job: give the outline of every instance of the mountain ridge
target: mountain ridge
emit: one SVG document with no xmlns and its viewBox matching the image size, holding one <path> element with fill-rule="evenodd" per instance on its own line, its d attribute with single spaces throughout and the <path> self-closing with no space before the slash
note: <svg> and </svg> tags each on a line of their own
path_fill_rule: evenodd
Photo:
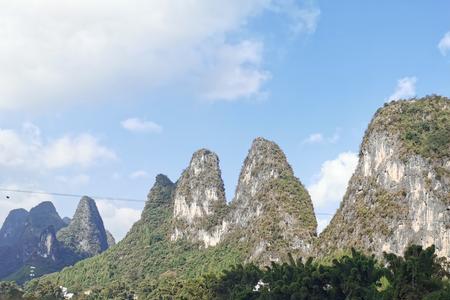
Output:
<svg viewBox="0 0 450 300">
<path fill-rule="evenodd" d="M 4 222 L 0 230 L 0 278 L 17 281 L 21 283 L 35 276 L 39 276 L 60 270 L 67 265 L 71 265 L 83 258 L 99 253 L 101 251 L 80 254 L 77 250 L 77 244 L 71 245 L 59 240 L 56 235 L 74 223 L 80 222 L 80 216 L 76 214 L 72 220 L 68 224 L 60 217 L 53 204 L 49 201 L 45 201 L 30 209 L 29 212 L 23 209 L 15 209 L 10 212 Z M 104 233 L 105 243 L 107 243 L 107 235 Z M 110 243 L 113 243 L 113 238 L 110 236 Z M 105 247 L 100 250 L 104 251 L 108 246 Z"/>
<path fill-rule="evenodd" d="M 166 175 L 158 175 L 151 190 L 140 220 L 134 224 L 127 236 L 112 249 L 65 269 L 56 275 L 45 276 L 45 280 L 80 291 L 97 286 L 107 286 L 112 282 L 152 298 L 161 281 L 179 284 L 201 275 L 220 272 L 236 264 L 252 262 L 264 267 L 275 261 L 287 260 L 289 252 L 294 258 L 316 256 L 320 259 L 338 256 L 353 247 L 378 256 L 384 251 L 401 254 L 406 247 L 413 243 L 425 246 L 435 243 L 438 255 L 449 256 L 450 234 L 444 224 L 450 224 L 450 216 L 446 209 L 450 203 L 449 193 L 450 155 L 450 131 L 449 98 L 430 96 L 421 99 L 393 102 L 378 110 L 368 127 L 361 144 L 358 166 L 351 179 L 340 207 L 327 228 L 317 237 L 317 222 L 310 197 L 303 185 L 295 176 L 282 150 L 274 143 L 262 138 L 255 138 L 242 166 L 234 198 L 226 207 L 224 215 L 211 215 L 216 217 L 212 227 L 205 226 L 204 221 L 210 217 L 204 208 L 213 200 L 223 204 L 222 197 L 205 197 L 206 190 L 212 186 L 221 193 L 222 182 L 218 158 L 211 150 L 202 149 L 195 153 L 188 167 L 174 184 Z M 221 231 L 215 244 L 207 245 L 197 232 L 205 228 Z M 180 216 L 199 220 L 182 229 L 174 219 Z M 187 209 L 176 209 L 176 200 L 182 197 Z M 175 229 L 186 230 L 180 238 L 172 238 Z M 214 180 L 207 180 L 208 176 L 196 178 L 195 174 L 214 174 Z M 191 212 L 188 204 L 197 203 L 195 212 Z M 194 162 L 201 157 L 200 162 L 209 161 L 213 164 Z M 186 201 L 191 196 L 193 201 Z"/>
</svg>

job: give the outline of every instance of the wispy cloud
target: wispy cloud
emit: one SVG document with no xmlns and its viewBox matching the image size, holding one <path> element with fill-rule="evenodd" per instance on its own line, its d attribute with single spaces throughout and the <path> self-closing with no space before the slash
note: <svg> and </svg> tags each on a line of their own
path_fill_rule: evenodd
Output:
<svg viewBox="0 0 450 300">
<path fill-rule="evenodd" d="M 137 179 L 148 178 L 149 174 L 146 171 L 142 170 L 138 170 L 133 172 L 129 175 L 130 180 L 131 179 Z"/>
<path fill-rule="evenodd" d="M 394 92 L 393 93 L 388 99 L 388 101 L 390 101 L 404 99 L 410 98 L 415 96 L 416 94 L 416 88 L 417 78 L 415 77 L 405 77 L 398 80 L 397 85 Z"/>
<path fill-rule="evenodd" d="M 90 176 L 86 174 L 79 174 L 77 175 L 72 176 L 60 175 L 56 176 L 56 180 L 62 183 L 67 184 L 74 186 L 86 185 L 87 184 L 90 182 Z"/>
<path fill-rule="evenodd" d="M 96 203 L 105 225 L 105 228 L 111 232 L 117 241 L 120 241 L 126 234 L 131 227 L 140 217 L 141 213 L 141 209 L 135 209 L 121 206 L 117 203 L 100 199 L 96 199 Z"/>
<path fill-rule="evenodd" d="M 65 135 L 59 138 L 50 140 L 41 138 L 41 133 L 38 127 L 30 123 L 25 123 L 21 132 L 10 129 L 0 129 L 0 166 L 13 168 L 28 169 L 57 169 L 69 167 L 77 167 L 88 168 L 100 161 L 117 159 L 116 154 L 110 149 L 105 146 L 101 145 L 97 138 L 89 134 L 85 133 L 77 135 Z"/>
<path fill-rule="evenodd" d="M 358 154 L 351 152 L 345 152 L 338 155 L 338 157 L 332 160 L 325 161 L 322 165 L 319 173 L 313 183 L 307 187 L 312 199 L 314 206 L 318 211 L 333 212 L 337 209 L 346 191 L 350 179 L 356 168 L 358 161 Z M 320 230 L 322 230 L 328 223 L 332 216 L 318 216 L 319 218 Z"/>
<path fill-rule="evenodd" d="M 263 45 L 259 42 L 247 40 L 235 45 L 224 45 L 218 49 L 216 60 L 208 71 L 206 86 L 205 97 L 210 100 L 215 101 L 220 100 L 231 101 L 242 98 L 258 95 L 261 91 L 263 84 L 271 77 L 270 73 L 262 68 L 262 59 Z"/>
<path fill-rule="evenodd" d="M 438 47 L 442 55 L 445 56 L 450 52 L 450 32 L 447 32 L 444 36 L 440 41 L 438 45 Z"/>
<path fill-rule="evenodd" d="M 321 12 L 319 8 L 311 2 L 307 2 L 303 5 L 299 5 L 299 2 L 294 0 L 283 0 L 281 1 L 274 1 L 272 4 L 272 10 L 285 16 L 289 19 L 292 33 L 297 34 L 305 33 L 310 34 L 314 33 L 318 25 L 319 19 Z"/>
<path fill-rule="evenodd" d="M 331 136 L 325 136 L 324 134 L 320 133 L 313 133 L 311 134 L 306 138 L 302 141 L 302 144 L 333 144 L 338 142 L 340 138 L 340 129 L 336 129 L 335 133 Z"/>
<path fill-rule="evenodd" d="M 133 132 L 155 133 L 161 133 L 163 129 L 162 126 L 154 122 L 150 121 L 142 120 L 138 118 L 130 118 L 121 122 L 121 125 L 123 128 Z"/>
<path fill-rule="evenodd" d="M 260 33 L 246 29 L 251 20 L 272 11 L 275 6 L 291 24 L 295 31 L 312 33 L 316 27 L 319 10 L 312 5 L 302 5 L 311 1 L 275 0 L 211 0 L 187 1 L 169 0 L 141 1 L 103 0 L 93 1 L 85 0 L 71 1 L 42 0 L 38 3 L 24 0 L 0 1 L 0 22 L 5 30 L 0 30 L 0 83 L 0 110 L 31 108 L 50 103 L 54 106 L 87 98 L 88 94 L 103 95 L 97 99 L 109 98 L 130 88 L 124 79 L 133 76 L 135 87 L 148 90 L 161 85 L 188 82 L 194 74 L 199 75 L 198 80 L 204 83 L 209 82 L 211 61 L 223 74 L 216 73 L 216 80 L 211 81 L 212 87 L 201 85 L 205 90 L 194 92 L 215 99 L 229 100 L 258 94 L 263 84 L 271 77 L 260 62 L 260 51 L 263 47 Z M 243 32 L 248 33 L 230 41 L 226 37 Z M 247 42 L 256 38 L 261 40 L 259 44 Z M 227 87 L 234 91 L 226 94 Z M 236 78 L 226 80 L 228 75 Z"/>
</svg>

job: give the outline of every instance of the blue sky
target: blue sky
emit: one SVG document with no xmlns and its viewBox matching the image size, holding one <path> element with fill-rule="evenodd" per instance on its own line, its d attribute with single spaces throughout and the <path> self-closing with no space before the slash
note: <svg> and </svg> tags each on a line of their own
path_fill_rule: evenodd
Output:
<svg viewBox="0 0 450 300">
<path fill-rule="evenodd" d="M 4 1 L 0 4 L 0 187 L 144 199 L 157 173 L 165 173 L 175 182 L 188 163 L 193 152 L 203 146 L 219 154 L 228 200 L 232 198 L 241 166 L 253 138 L 262 136 L 277 142 L 285 152 L 296 174 L 310 191 L 317 212 L 333 213 L 338 206 L 357 161 L 356 155 L 364 131 L 374 112 L 388 100 L 434 93 L 450 96 L 450 3 L 446 1 L 306 1 L 283 0 L 197 1 L 81 0 L 76 2 L 49 0 L 33 3 L 24 0 Z M 118 202 L 108 202 L 97 199 L 106 224 L 119 239 L 138 217 L 143 205 Z M 0 204 L 0 224 L 10 209 L 18 207 L 28 208 L 43 200 L 53 200 L 62 216 L 72 215 L 77 203 L 76 199 L 14 194 L 8 201 L 2 193 Z M 327 223 L 328 217 L 318 216 L 321 229 Z"/>
</svg>

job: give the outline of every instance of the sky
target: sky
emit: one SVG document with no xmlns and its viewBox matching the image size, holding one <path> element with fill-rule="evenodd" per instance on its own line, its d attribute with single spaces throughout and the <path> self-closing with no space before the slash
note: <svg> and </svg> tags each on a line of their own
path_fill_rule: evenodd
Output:
<svg viewBox="0 0 450 300">
<path fill-rule="evenodd" d="M 339 205 L 358 160 L 357 155 L 364 131 L 376 110 L 387 101 L 431 94 L 450 95 L 450 1 L 398 1 L 230 0 L 225 1 L 209 0 L 77 0 L 5 0 L 0 2 L 0 188 L 94 195 L 106 226 L 119 241 L 139 217 L 144 204 L 106 200 L 101 197 L 119 197 L 145 200 L 157 174 L 164 173 L 175 182 L 197 149 L 207 148 L 219 154 L 228 202 L 232 200 L 241 166 L 253 139 L 259 136 L 275 141 L 284 151 L 297 176 L 310 192 L 318 216 L 319 230 L 323 229 Z M 0 225 L 11 209 L 22 207 L 28 209 L 45 200 L 52 200 L 61 216 L 73 216 L 78 199 L 36 194 L 4 193 L 0 195 Z"/>
</svg>

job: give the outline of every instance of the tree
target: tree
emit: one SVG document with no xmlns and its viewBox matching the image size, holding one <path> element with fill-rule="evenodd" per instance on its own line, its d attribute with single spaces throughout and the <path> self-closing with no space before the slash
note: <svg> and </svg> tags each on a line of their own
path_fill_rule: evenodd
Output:
<svg viewBox="0 0 450 300">
<path fill-rule="evenodd" d="M 23 293 L 22 289 L 15 283 L 13 282 L 0 282 L 0 300 L 13 300 L 22 299 Z"/>
<path fill-rule="evenodd" d="M 443 260 L 437 258 L 434 245 L 423 250 L 422 246 L 413 245 L 408 248 L 402 258 L 393 254 L 383 254 L 387 262 L 387 277 L 391 285 L 386 292 L 386 299 L 399 299 L 417 300 L 422 299 L 429 294 L 443 289 L 444 285 L 443 280 L 448 274 L 443 265 Z"/>
</svg>

